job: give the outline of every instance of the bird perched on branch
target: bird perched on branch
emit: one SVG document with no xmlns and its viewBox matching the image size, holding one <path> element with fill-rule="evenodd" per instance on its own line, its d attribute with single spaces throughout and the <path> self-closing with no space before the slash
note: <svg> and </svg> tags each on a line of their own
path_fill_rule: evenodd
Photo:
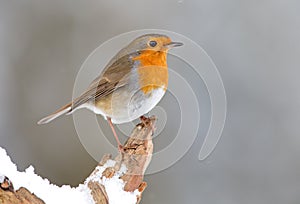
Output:
<svg viewBox="0 0 300 204">
<path fill-rule="evenodd" d="M 113 124 L 119 124 L 129 122 L 142 116 L 155 107 L 162 98 L 166 91 L 168 84 L 168 77 L 167 54 L 169 49 L 183 45 L 181 42 L 173 42 L 168 36 L 160 34 L 146 34 L 135 39 L 115 55 L 107 65 L 101 74 L 92 82 L 84 93 L 52 114 L 40 120 L 37 124 L 44 124 L 49 122 L 62 115 L 69 114 L 80 108 L 86 108 L 105 117 L 109 123 L 118 144 L 119 150 L 122 150 L 122 146 L 115 131 Z"/>
</svg>

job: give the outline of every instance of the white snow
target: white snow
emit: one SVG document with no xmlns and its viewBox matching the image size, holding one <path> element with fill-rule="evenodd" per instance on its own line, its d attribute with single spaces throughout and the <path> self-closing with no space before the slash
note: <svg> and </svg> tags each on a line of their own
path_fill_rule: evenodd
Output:
<svg viewBox="0 0 300 204">
<path fill-rule="evenodd" d="M 98 171 L 96 174 L 86 180 L 84 184 L 80 184 L 79 186 L 75 188 L 68 185 L 64 185 L 60 187 L 50 183 L 49 180 L 43 178 L 34 173 L 34 168 L 30 166 L 23 172 L 18 172 L 17 167 L 11 160 L 4 149 L 0 147 L 0 182 L 4 180 L 4 176 L 6 176 L 10 179 L 14 186 L 15 190 L 21 187 L 25 187 L 31 192 L 35 194 L 44 201 L 48 204 L 70 203 L 79 204 L 94 204 L 94 201 L 90 192 L 90 190 L 87 186 L 87 184 L 90 180 L 98 182 L 104 185 L 109 198 L 109 204 L 132 204 L 136 203 L 137 196 L 141 193 L 137 190 L 133 192 L 127 192 L 123 190 L 125 183 L 119 177 L 126 172 L 126 167 L 122 166 L 120 170 L 111 178 L 107 178 L 103 177 L 101 180 L 102 173 L 106 168 L 114 166 L 115 161 L 109 159 L 106 164 L 101 167 L 97 167 Z"/>
<path fill-rule="evenodd" d="M 112 178 L 108 178 L 104 177 L 101 179 L 102 173 L 107 167 L 111 167 L 115 165 L 115 161 L 111 160 L 108 160 L 106 164 L 102 167 L 97 167 L 98 172 L 94 175 L 93 176 L 88 178 L 87 182 L 90 180 L 101 183 L 105 186 L 105 189 L 109 199 L 109 203 L 112 204 L 118 204 L 122 203 L 131 204 L 135 204 L 137 200 L 137 195 L 140 195 L 140 193 L 137 189 L 133 192 L 127 192 L 123 190 L 125 184 L 123 180 L 119 179 L 119 177 L 123 175 L 127 170 L 127 169 L 123 164 L 121 167 L 119 171 L 115 173 L 113 177 Z"/>
<path fill-rule="evenodd" d="M 2 183 L 4 181 L 5 177 L 4 175 L 0 175 L 0 183 Z"/>
</svg>

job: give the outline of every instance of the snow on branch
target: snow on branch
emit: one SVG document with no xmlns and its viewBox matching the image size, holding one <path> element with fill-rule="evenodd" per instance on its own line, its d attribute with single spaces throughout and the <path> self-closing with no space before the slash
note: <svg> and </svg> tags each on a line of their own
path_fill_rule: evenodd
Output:
<svg viewBox="0 0 300 204">
<path fill-rule="evenodd" d="M 0 147 L 0 159 L 1 163 L 0 170 L 0 204 L 12 204 L 16 203 L 25 204 L 57 204 L 61 203 L 84 204 L 135 204 L 140 202 L 143 192 L 147 185 L 143 180 L 145 170 L 151 160 L 153 149 L 152 136 L 154 129 L 155 117 L 150 118 L 142 118 L 142 122 L 135 127 L 130 137 L 125 143 L 123 152 L 113 159 L 110 154 L 104 155 L 101 161 L 84 183 L 75 188 L 65 185 L 61 187 L 51 184 L 48 180 L 36 175 L 32 166 L 28 168 L 23 172 L 19 172 L 16 166 L 11 160 L 4 149 Z"/>
</svg>

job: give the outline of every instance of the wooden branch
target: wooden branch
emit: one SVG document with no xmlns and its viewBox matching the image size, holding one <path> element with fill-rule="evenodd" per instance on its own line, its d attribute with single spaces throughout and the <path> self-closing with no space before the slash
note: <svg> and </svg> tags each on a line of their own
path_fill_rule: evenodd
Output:
<svg viewBox="0 0 300 204">
<path fill-rule="evenodd" d="M 25 188 L 22 187 L 16 191 L 14 191 L 13 185 L 9 178 L 5 177 L 4 181 L 0 184 L 0 203 L 7 204 L 45 204 L 42 200 L 35 195 L 31 193 Z"/>
<path fill-rule="evenodd" d="M 129 192 L 138 191 L 136 203 L 139 203 L 142 197 L 142 194 L 147 185 L 143 180 L 145 171 L 151 160 L 153 150 L 152 135 L 154 131 L 155 117 L 149 118 L 141 117 L 142 122 L 135 127 L 131 135 L 125 143 L 123 147 L 123 152 L 121 153 L 113 160 L 111 155 L 109 154 L 104 155 L 102 159 L 96 168 L 86 180 L 85 184 L 90 190 L 92 196 L 96 204 L 109 204 L 110 199 L 104 185 L 98 181 L 104 178 L 102 177 L 111 178 L 118 174 L 121 168 L 125 166 L 127 170 L 119 177 L 124 181 L 125 185 L 123 190 Z M 0 185 L 0 204 L 11 204 L 15 203 L 26 204 L 45 204 L 42 200 L 35 195 L 31 193 L 25 188 L 21 187 L 19 190 L 15 191 L 11 182 L 6 176 L 4 180 Z M 105 167 L 106 163 L 111 160 L 114 162 L 113 166 L 106 167 L 103 172 L 99 175 L 99 169 Z"/>
</svg>

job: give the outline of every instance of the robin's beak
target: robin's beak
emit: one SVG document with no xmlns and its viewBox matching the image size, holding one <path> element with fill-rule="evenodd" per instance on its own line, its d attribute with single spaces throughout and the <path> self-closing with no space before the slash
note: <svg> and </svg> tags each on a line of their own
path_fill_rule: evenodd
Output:
<svg viewBox="0 0 300 204">
<path fill-rule="evenodd" d="M 176 47 L 182 46 L 184 44 L 180 42 L 170 42 L 170 43 L 163 45 L 167 48 L 170 49 Z"/>
</svg>

